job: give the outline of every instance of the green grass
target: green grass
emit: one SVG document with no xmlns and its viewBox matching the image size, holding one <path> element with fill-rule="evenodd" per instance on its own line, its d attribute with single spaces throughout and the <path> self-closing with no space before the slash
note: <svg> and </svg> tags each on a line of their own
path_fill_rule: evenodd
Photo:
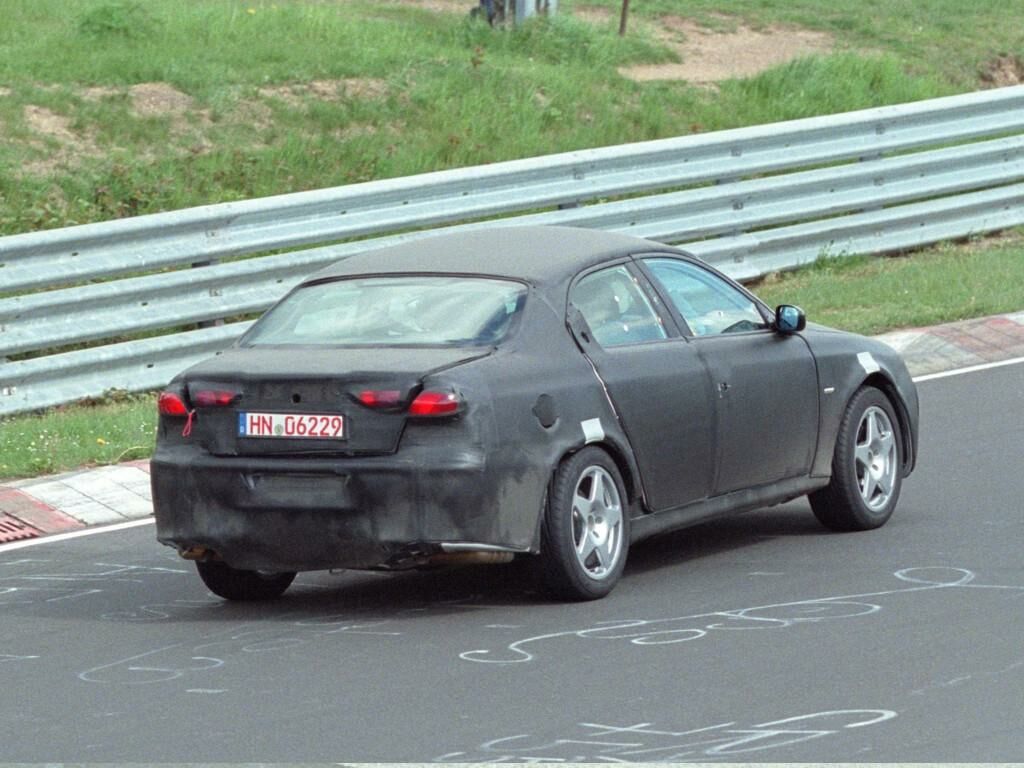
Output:
<svg viewBox="0 0 1024 768">
<path fill-rule="evenodd" d="M 863 334 L 876 334 L 896 328 L 925 326 L 1024 309 L 1024 238 L 1019 233 L 996 245 L 987 244 L 984 240 L 969 245 L 946 246 L 894 258 L 862 257 L 823 258 L 808 268 L 772 276 L 752 286 L 753 290 L 772 306 L 782 303 L 795 303 L 802 307 L 811 321 Z"/>
<path fill-rule="evenodd" d="M 0 420 L 0 479 L 32 476 L 53 473 L 88 465 L 110 464 L 150 456 L 154 446 L 156 419 L 155 397 L 151 395 L 139 395 L 97 405 L 74 405 L 53 409 L 41 414 L 26 415 Z"/>
<path fill-rule="evenodd" d="M 828 32 L 849 48 L 891 53 L 900 59 L 911 73 L 930 73 L 962 90 L 974 90 L 981 69 L 997 54 L 1021 54 L 1024 43 L 1019 33 L 1018 15 L 1010 22 L 1009 6 L 1001 0 L 978 0 L 968 3 L 957 0 L 802 0 L 693 0 L 646 0 L 631 10 L 631 18 L 648 19 L 666 15 L 684 16 L 728 29 L 740 20 L 755 28 L 773 25 L 790 25 Z M 585 5 L 602 5 L 617 13 L 621 5 L 620 0 L 586 0 Z"/>
<path fill-rule="evenodd" d="M 608 6 L 608 24 L 574 18 L 572 2 L 564 2 L 562 15 L 516 28 L 492 29 L 459 13 L 436 13 L 403 2 L 268 0 L 5 0 L 0 39 L 0 170 L 0 235 L 557 152 L 890 104 L 975 89 L 984 63 L 1004 54 L 1024 56 L 1024 44 L 1000 2 L 874 0 L 869 11 L 853 0 L 732 0 L 654 0 L 636 5 L 627 37 L 615 35 L 615 2 L 586 3 Z M 692 17 L 718 27 L 796 25 L 833 34 L 837 52 L 795 61 L 746 80 L 725 81 L 718 90 L 697 89 L 682 81 L 635 83 L 618 72 L 626 64 L 668 62 L 676 55 L 657 38 L 661 14 Z M 133 85 L 163 83 L 186 100 L 178 111 L 139 114 L 128 91 Z M 305 92 L 281 94 L 279 89 L 315 80 L 373 85 L 325 97 Z M 39 111 L 59 125 L 46 131 L 38 125 Z"/>
</svg>

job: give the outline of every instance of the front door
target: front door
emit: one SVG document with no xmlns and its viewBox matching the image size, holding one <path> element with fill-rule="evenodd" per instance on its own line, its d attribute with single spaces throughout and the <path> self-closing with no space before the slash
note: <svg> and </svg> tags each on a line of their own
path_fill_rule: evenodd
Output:
<svg viewBox="0 0 1024 768">
<path fill-rule="evenodd" d="M 782 335 L 771 330 L 765 311 L 742 289 L 693 261 L 665 256 L 654 256 L 641 259 L 652 280 L 689 332 L 692 343 L 709 372 L 717 410 L 717 439 L 713 494 L 718 495 L 808 474 L 816 448 L 818 428 L 818 388 L 816 364 L 808 346 L 800 335 Z"/>
</svg>

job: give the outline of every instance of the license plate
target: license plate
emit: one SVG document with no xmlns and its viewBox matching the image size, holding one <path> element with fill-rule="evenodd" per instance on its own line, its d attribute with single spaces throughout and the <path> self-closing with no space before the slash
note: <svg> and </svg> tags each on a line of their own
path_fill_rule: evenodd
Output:
<svg viewBox="0 0 1024 768">
<path fill-rule="evenodd" d="M 247 412 L 239 412 L 238 417 L 238 436 L 254 438 L 293 438 L 316 439 L 345 439 L 345 421 L 343 416 L 336 414 L 327 415 L 321 414 L 290 414 Z"/>
</svg>

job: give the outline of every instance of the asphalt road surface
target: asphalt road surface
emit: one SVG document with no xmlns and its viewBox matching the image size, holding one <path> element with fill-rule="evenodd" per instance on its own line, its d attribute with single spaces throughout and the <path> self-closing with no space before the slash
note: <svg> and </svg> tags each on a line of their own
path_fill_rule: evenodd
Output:
<svg viewBox="0 0 1024 768">
<path fill-rule="evenodd" d="M 922 443 L 919 470 L 907 481 L 896 516 L 879 532 L 839 535 L 821 529 L 802 501 L 667 535 L 634 548 L 623 581 L 608 599 L 588 604 L 554 604 L 533 593 L 519 565 L 409 574 L 302 574 L 282 600 L 264 605 L 227 604 L 208 594 L 189 564 L 155 542 L 151 525 L 0 553 L 0 762 L 225 762 L 566 760 L 571 761 L 1024 761 L 1024 364 L 921 383 Z"/>
</svg>

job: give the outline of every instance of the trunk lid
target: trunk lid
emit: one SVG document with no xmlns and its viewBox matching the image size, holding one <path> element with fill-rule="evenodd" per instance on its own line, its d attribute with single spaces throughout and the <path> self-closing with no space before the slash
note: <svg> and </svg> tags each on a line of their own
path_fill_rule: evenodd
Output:
<svg viewBox="0 0 1024 768">
<path fill-rule="evenodd" d="M 195 411 L 191 437 L 212 454 L 245 456 L 313 454 L 365 455 L 395 453 L 405 424 L 408 405 L 418 393 L 426 376 L 489 355 L 492 348 L 282 347 L 233 348 L 188 370 L 185 375 L 187 400 Z M 397 406 L 371 409 L 358 400 L 361 391 L 398 392 Z M 206 405 L 211 393 L 224 393 L 221 405 Z"/>
</svg>

